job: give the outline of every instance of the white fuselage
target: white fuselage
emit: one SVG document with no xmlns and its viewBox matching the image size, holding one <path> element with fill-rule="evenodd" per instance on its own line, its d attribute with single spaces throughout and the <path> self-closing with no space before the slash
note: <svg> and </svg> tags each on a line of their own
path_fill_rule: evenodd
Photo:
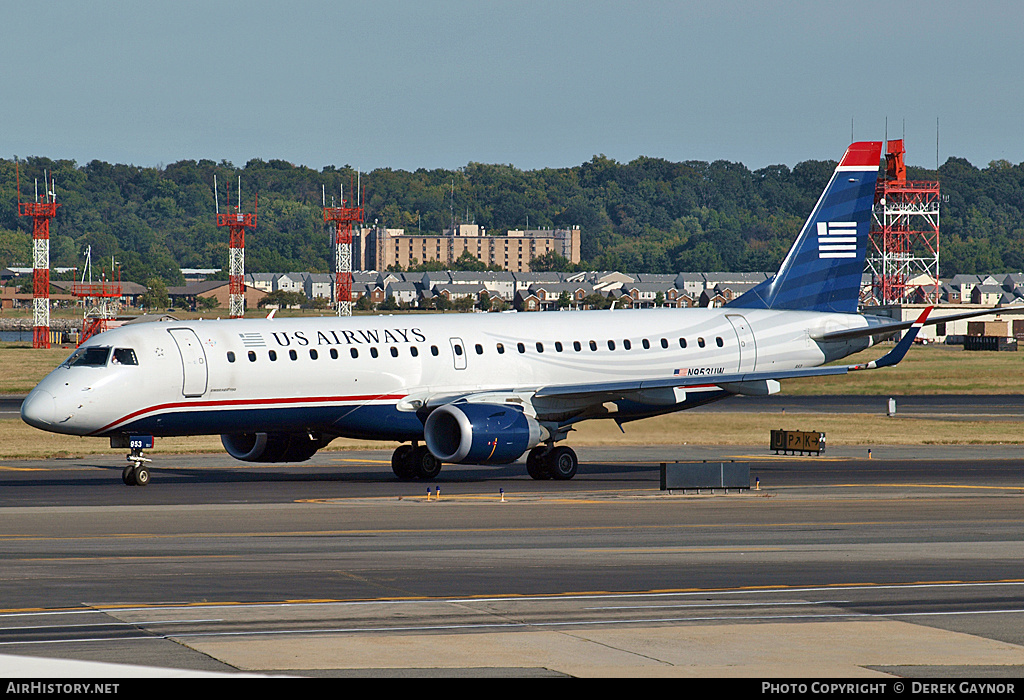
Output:
<svg viewBox="0 0 1024 700">
<path fill-rule="evenodd" d="M 304 431 L 387 440 L 414 440 L 422 438 L 422 420 L 416 410 L 442 397 L 512 391 L 524 397 L 523 409 L 544 420 L 530 401 L 531 392 L 546 386 L 685 376 L 707 376 L 706 391 L 718 398 L 728 394 L 714 385 L 715 375 L 818 366 L 868 345 L 866 340 L 850 347 L 825 348 L 811 336 L 866 325 L 862 316 L 813 312 L 722 308 L 519 313 L 407 315 L 141 323 L 110 330 L 90 339 L 69 362 L 52 371 L 25 400 L 22 413 L 27 422 L 44 430 L 79 435 L 109 436 L 133 433 L 169 435 Z M 699 405 L 693 398 L 699 391 L 691 387 L 673 402 L 623 404 L 621 411 L 641 416 Z M 564 424 L 574 420 L 562 414 L 555 420 Z M 577 416 L 591 417 L 580 405 Z"/>
</svg>

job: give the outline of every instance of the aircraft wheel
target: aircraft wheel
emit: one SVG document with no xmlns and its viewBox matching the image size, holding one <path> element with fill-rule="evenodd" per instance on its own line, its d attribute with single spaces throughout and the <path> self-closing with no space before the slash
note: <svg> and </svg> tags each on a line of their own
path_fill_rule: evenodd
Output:
<svg viewBox="0 0 1024 700">
<path fill-rule="evenodd" d="M 415 478 L 416 475 L 412 455 L 414 448 L 410 445 L 402 444 L 393 453 L 391 461 L 393 471 L 398 478 L 405 480 Z"/>
<path fill-rule="evenodd" d="M 540 446 L 532 449 L 529 453 L 527 459 L 527 470 L 529 475 L 536 480 L 542 480 L 551 478 L 551 473 L 545 457 L 547 451 L 546 447 Z"/>
<path fill-rule="evenodd" d="M 125 485 L 135 485 L 133 470 L 134 472 L 134 465 L 129 465 L 124 468 L 122 475 L 122 480 Z"/>
<path fill-rule="evenodd" d="M 566 446 L 561 446 L 553 449 L 549 452 L 545 461 L 549 466 L 551 477 L 557 480 L 566 480 L 571 479 L 576 475 L 578 467 L 578 459 L 576 453 L 570 448 Z"/>
<path fill-rule="evenodd" d="M 442 462 L 433 455 L 426 446 L 422 445 L 413 449 L 411 461 L 413 466 L 414 474 L 421 479 L 433 479 L 440 473 L 442 466 Z"/>
<path fill-rule="evenodd" d="M 133 469 L 133 480 L 136 485 L 143 486 L 147 485 L 150 480 L 150 472 L 145 466 L 139 465 Z"/>
</svg>

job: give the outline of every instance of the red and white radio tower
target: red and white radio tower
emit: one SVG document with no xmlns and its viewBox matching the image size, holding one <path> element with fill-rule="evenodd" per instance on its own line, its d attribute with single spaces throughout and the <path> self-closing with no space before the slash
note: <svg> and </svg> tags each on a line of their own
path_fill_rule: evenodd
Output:
<svg viewBox="0 0 1024 700">
<path fill-rule="evenodd" d="M 364 209 L 360 201 L 360 185 L 356 185 L 356 207 L 346 207 L 343 193 L 340 207 L 327 207 L 324 195 L 324 223 L 334 223 L 335 227 L 334 247 L 335 251 L 335 293 L 334 297 L 338 316 L 352 316 L 351 292 L 352 288 L 352 232 L 353 224 L 363 222 Z"/>
<path fill-rule="evenodd" d="M 230 231 L 229 246 L 229 318 L 243 318 L 245 311 L 244 282 L 244 250 L 245 246 L 244 235 L 246 228 L 256 228 L 257 213 L 245 214 L 241 212 L 241 185 L 239 176 L 238 193 L 238 203 L 231 213 L 230 196 L 230 187 L 228 183 L 228 213 L 222 215 L 219 211 L 219 203 L 216 192 L 217 188 L 215 174 L 214 183 L 217 227 L 228 227 Z M 258 194 L 254 210 L 258 211 Z"/>
<path fill-rule="evenodd" d="M 867 261 L 867 269 L 873 276 L 874 300 L 881 305 L 913 302 L 937 303 L 939 298 L 939 231 L 940 183 L 936 181 L 907 181 L 904 144 L 901 139 L 888 141 L 885 178 L 880 178 L 876 186 L 874 215 L 869 237 L 871 244 Z"/>
<path fill-rule="evenodd" d="M 20 216 L 29 216 L 33 218 L 33 348 L 50 348 L 49 321 L 49 288 L 50 284 L 49 263 L 49 232 L 50 222 L 56 215 L 58 205 L 55 200 L 55 183 L 44 175 L 44 195 L 41 202 L 38 193 L 38 180 L 36 184 L 35 201 L 23 203 L 20 199 L 20 171 L 16 162 L 16 179 L 18 191 L 18 211 Z"/>
</svg>

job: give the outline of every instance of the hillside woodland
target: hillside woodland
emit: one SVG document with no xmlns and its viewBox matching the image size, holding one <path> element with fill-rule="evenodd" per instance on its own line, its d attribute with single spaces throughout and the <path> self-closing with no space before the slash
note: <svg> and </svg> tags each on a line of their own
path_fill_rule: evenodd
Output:
<svg viewBox="0 0 1024 700">
<path fill-rule="evenodd" d="M 686 271 L 774 271 L 835 168 L 835 161 L 805 161 L 793 167 L 778 164 L 753 171 L 736 162 L 669 161 L 645 156 L 624 164 L 600 155 L 576 167 L 525 171 L 506 165 L 471 163 L 457 170 L 376 170 L 364 174 L 366 222 L 434 236 L 453 222 L 478 223 L 493 235 L 515 228 L 582 227 L 582 269 L 659 273 Z M 143 282 L 159 277 L 167 284 L 181 284 L 180 268 L 227 268 L 227 230 L 216 228 L 213 182 L 216 173 L 221 210 L 236 204 L 240 177 L 243 212 L 258 209 L 258 227 L 246 234 L 246 272 L 329 271 L 331 235 L 322 220 L 322 199 L 338 205 L 343 191 L 349 200 L 358 176 L 351 167 L 325 166 L 321 171 L 279 160 L 251 160 L 240 168 L 227 161 L 187 160 L 156 167 L 36 158 L 20 159 L 21 198 L 30 201 L 45 172 L 52 174 L 60 207 L 51 229 L 51 266 L 80 266 L 89 245 L 96 273 L 118 261 L 123 279 Z M 910 167 L 907 178 L 942 182 L 940 274 L 1017 272 L 1024 269 L 1024 165 L 995 160 L 982 169 L 961 158 L 949 158 L 937 171 Z M 15 160 L 0 159 L 0 266 L 31 266 L 31 220 L 18 216 Z M 552 254 L 535 267 L 565 271 L 574 266 Z"/>
</svg>

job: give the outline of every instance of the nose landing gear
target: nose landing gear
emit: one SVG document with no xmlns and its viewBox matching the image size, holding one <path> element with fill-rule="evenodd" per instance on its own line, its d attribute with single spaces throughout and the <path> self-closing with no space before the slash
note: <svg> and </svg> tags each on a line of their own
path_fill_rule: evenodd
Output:
<svg viewBox="0 0 1024 700">
<path fill-rule="evenodd" d="M 122 473 L 122 479 L 125 484 L 130 486 L 135 485 L 144 486 L 148 484 L 150 480 L 150 471 L 146 464 L 153 460 L 142 456 L 142 448 L 133 447 L 127 457 L 129 465 L 125 467 Z"/>
<path fill-rule="evenodd" d="M 118 448 L 128 447 L 130 451 L 126 458 L 129 463 L 122 472 L 122 481 L 127 485 L 138 485 L 143 486 L 148 484 L 150 480 L 150 471 L 148 465 L 152 460 L 143 456 L 143 450 L 152 448 L 154 444 L 154 439 L 152 435 L 131 435 L 124 434 L 110 437 L 111 448 Z"/>
</svg>

